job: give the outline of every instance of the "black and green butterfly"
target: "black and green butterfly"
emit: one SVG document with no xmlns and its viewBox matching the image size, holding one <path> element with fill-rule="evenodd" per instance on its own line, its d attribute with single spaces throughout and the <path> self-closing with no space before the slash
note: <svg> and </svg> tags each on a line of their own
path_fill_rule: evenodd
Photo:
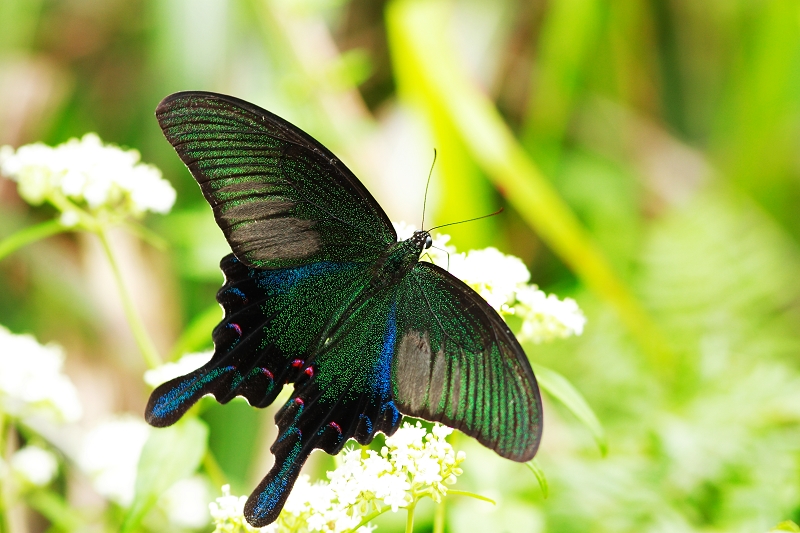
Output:
<svg viewBox="0 0 800 533">
<path fill-rule="evenodd" d="M 217 295 L 225 316 L 213 332 L 214 356 L 204 367 L 157 387 L 146 408 L 146 421 L 160 427 L 174 424 L 202 395 L 211 394 L 223 404 L 240 395 L 257 407 L 270 406 L 286 383 L 295 383 L 291 398 L 275 415 L 280 434 L 271 449 L 276 463 L 247 501 L 244 515 L 256 527 L 276 520 L 305 460 L 315 447 L 336 455 L 350 438 L 367 445 L 378 431 L 390 435 L 398 429 L 403 414 L 443 423 L 468 434 L 506 458 L 525 462 L 536 454 L 542 431 L 542 409 L 538 386 L 523 350 L 502 319 L 477 293 L 443 269 L 418 258 L 432 243 L 428 231 L 416 231 L 410 239 L 399 242 L 389 218 L 359 180 L 327 149 L 297 127 L 250 103 L 228 96 L 202 92 L 182 92 L 166 97 L 155 111 L 162 130 L 200 186 L 233 252 L 220 262 L 226 280 Z"/>
</svg>

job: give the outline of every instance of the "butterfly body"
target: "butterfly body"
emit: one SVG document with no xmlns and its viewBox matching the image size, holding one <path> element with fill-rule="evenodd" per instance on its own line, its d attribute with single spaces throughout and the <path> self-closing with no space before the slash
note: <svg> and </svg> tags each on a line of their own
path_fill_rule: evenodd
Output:
<svg viewBox="0 0 800 533">
<path fill-rule="evenodd" d="M 421 230 L 401 242 L 379 205 L 339 160 L 304 132 L 264 110 L 243 101 L 223 95 L 193 92 L 173 94 L 161 103 L 156 113 L 165 135 L 192 172 L 234 252 L 220 261 L 225 281 L 217 296 L 225 315 L 212 334 L 216 353 L 205 367 L 161 385 L 153 393 L 146 409 L 146 420 L 157 427 L 173 424 L 201 396 L 212 393 L 222 404 L 239 395 L 258 408 L 272 404 L 285 383 L 294 383 L 293 395 L 274 417 L 280 433 L 272 448 L 275 464 L 247 501 L 244 514 L 251 523 L 260 527 L 276 519 L 306 458 L 314 448 L 337 454 L 349 438 L 367 445 L 378 431 L 391 435 L 399 426 L 403 414 L 439 421 L 464 431 L 508 459 L 527 460 L 536 452 L 541 434 L 541 402 L 536 382 L 524 353 L 501 318 L 471 289 L 438 266 L 418 260 L 431 243 L 430 233 Z"/>
</svg>

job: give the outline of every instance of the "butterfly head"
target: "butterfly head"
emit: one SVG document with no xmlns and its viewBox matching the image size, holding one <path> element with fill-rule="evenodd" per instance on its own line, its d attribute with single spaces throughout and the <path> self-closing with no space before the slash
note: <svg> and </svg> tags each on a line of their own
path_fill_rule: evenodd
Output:
<svg viewBox="0 0 800 533">
<path fill-rule="evenodd" d="M 432 245 L 432 238 L 429 232 L 424 230 L 416 230 L 410 239 L 415 246 L 419 251 L 430 248 Z"/>
</svg>

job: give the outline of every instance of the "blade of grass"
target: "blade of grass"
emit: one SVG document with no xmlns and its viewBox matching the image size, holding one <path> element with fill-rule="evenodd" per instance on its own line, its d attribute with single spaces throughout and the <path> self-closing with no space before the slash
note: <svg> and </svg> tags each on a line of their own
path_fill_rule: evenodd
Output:
<svg viewBox="0 0 800 533">
<path fill-rule="evenodd" d="M 531 364 L 541 388 L 559 401 L 571 411 L 575 417 L 585 424 L 592 434 L 603 456 L 607 454 L 608 445 L 605 432 L 599 420 L 589 405 L 577 389 L 563 376 L 555 371 L 537 364 Z"/>
<path fill-rule="evenodd" d="M 597 41 L 602 20 L 603 3 L 598 0 L 564 0 L 550 4 L 546 11 L 542 29 L 537 44 L 538 53 L 535 72 L 535 90 L 532 91 L 528 115 L 521 138 L 528 147 L 536 148 L 535 153 L 540 157 L 546 157 L 551 160 L 542 162 L 545 169 L 552 168 L 560 150 L 561 144 L 575 106 L 575 101 L 586 64 L 597 47 Z"/>
<path fill-rule="evenodd" d="M 549 496 L 549 486 L 547 480 L 543 471 L 541 467 L 536 459 L 531 460 L 523 464 L 529 468 L 536 478 L 538 482 L 543 495 L 543 498 L 547 499 Z"/>
<path fill-rule="evenodd" d="M 387 9 L 387 24 L 390 48 L 401 95 L 416 94 L 416 101 L 424 101 L 428 115 L 439 114 L 452 122 L 474 158 L 523 218 L 588 287 L 606 300 L 613 306 L 652 364 L 666 377 L 674 372 L 674 357 L 657 326 L 612 269 L 602 252 L 566 204 L 517 141 L 492 103 L 459 66 L 459 58 L 451 42 L 447 40 L 447 3 L 412 0 L 394 0 Z"/>
</svg>

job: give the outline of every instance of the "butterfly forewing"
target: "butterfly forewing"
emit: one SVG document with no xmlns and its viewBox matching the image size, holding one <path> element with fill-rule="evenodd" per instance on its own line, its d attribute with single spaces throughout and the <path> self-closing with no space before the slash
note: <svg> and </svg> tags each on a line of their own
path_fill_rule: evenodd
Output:
<svg viewBox="0 0 800 533">
<path fill-rule="evenodd" d="M 522 349 L 500 316 L 472 289 L 442 269 L 429 263 L 419 262 L 402 282 L 397 308 L 397 339 L 392 369 L 392 379 L 397 407 L 404 414 L 443 423 L 472 436 L 504 457 L 519 461 L 531 460 L 538 447 L 542 432 L 540 394 L 529 363 Z"/>
<path fill-rule="evenodd" d="M 370 194 L 340 160 L 307 134 L 265 110 L 236 98 L 210 93 L 189 92 L 174 94 L 164 99 L 155 112 L 165 135 L 200 185 L 204 195 L 213 208 L 215 217 L 237 257 L 250 266 L 262 268 L 280 268 L 320 261 L 370 261 L 375 259 L 387 244 L 396 241 L 396 235 L 386 215 Z"/>
</svg>

